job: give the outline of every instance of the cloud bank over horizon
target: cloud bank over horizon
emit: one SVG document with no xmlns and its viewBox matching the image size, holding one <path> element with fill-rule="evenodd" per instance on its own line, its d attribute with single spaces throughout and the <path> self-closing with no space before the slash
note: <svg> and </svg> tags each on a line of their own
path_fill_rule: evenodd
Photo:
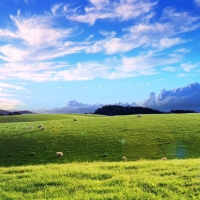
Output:
<svg viewBox="0 0 200 200">
<path fill-rule="evenodd" d="M 167 90 L 163 89 L 157 97 L 156 96 L 154 92 L 150 93 L 150 97 L 146 100 L 145 101 L 140 103 L 142 106 L 151 108 L 156 109 L 167 112 L 171 110 L 191 110 L 195 111 L 200 112 L 200 84 L 196 82 L 194 83 L 184 87 L 178 88 L 171 90 Z"/>
<path fill-rule="evenodd" d="M 171 110 L 190 110 L 198 112 L 200 112 L 200 84 L 196 82 L 183 87 L 170 90 L 168 90 L 163 89 L 158 95 L 157 98 L 155 93 L 153 92 L 150 93 L 150 97 L 142 102 L 134 102 L 130 103 L 126 102 L 127 103 L 121 102 L 117 102 L 113 105 L 130 106 L 134 106 L 132 107 L 139 106 L 146 107 L 154 109 L 159 109 L 157 110 L 168 112 Z M 106 105 L 107 104 L 87 104 L 81 103 L 75 100 L 73 100 L 68 102 L 68 103 L 65 107 L 61 107 L 61 108 L 56 107 L 52 109 L 44 109 L 38 110 L 35 112 L 42 113 L 94 113 L 95 110 L 102 107 Z"/>
</svg>

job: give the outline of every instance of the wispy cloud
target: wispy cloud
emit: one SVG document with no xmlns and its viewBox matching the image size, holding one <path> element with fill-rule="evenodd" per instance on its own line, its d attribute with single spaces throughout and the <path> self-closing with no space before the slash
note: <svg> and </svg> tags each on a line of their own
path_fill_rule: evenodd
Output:
<svg viewBox="0 0 200 200">
<path fill-rule="evenodd" d="M 15 99 L 4 98 L 0 97 L 0 109 L 5 109 L 6 107 L 6 110 L 14 109 L 15 107 L 24 105 L 24 103 L 22 101 Z"/>
<path fill-rule="evenodd" d="M 13 84 L 7 83 L 0 82 L 0 109 L 6 109 L 8 110 L 13 109 L 18 106 L 22 106 L 25 105 L 22 101 L 15 98 L 17 92 L 20 91 L 25 91 L 25 88 L 21 86 Z"/>
<path fill-rule="evenodd" d="M 186 77 L 188 75 L 186 74 L 178 74 L 177 77 Z"/>
<path fill-rule="evenodd" d="M 161 70 L 165 71 L 169 71 L 172 72 L 176 71 L 176 68 L 174 67 L 166 67 Z"/>
<path fill-rule="evenodd" d="M 26 59 L 30 56 L 30 53 L 25 50 L 20 49 L 12 46 L 9 44 L 8 45 L 0 46 L 0 59 L 1 59 L 8 62 L 15 62 L 22 61 Z"/>
<path fill-rule="evenodd" d="M 20 16 L 20 11 L 18 11 L 18 15 L 16 16 L 10 16 L 15 25 L 17 29 L 16 31 L 11 33 L 10 35 L 14 35 L 16 39 L 20 39 L 26 43 L 26 44 L 31 46 L 35 46 L 39 48 L 45 48 L 53 46 L 65 38 L 65 39 L 71 34 L 72 30 L 73 29 L 57 29 L 52 27 L 53 25 L 52 23 L 53 19 L 51 15 L 38 16 L 34 16 L 29 18 L 24 18 Z"/>
<path fill-rule="evenodd" d="M 143 15 L 134 26 L 127 27 L 123 29 L 121 35 L 117 36 L 117 33 L 113 32 L 108 33 L 104 34 L 105 38 L 94 42 L 86 48 L 86 53 L 95 53 L 103 51 L 107 54 L 113 54 L 123 52 L 127 52 L 140 47 L 144 48 L 148 47 L 152 47 L 156 51 L 165 49 L 173 47 L 173 46 L 188 42 L 179 36 L 182 33 L 188 32 L 196 29 L 200 27 L 198 22 L 200 18 L 191 16 L 185 12 L 177 12 L 173 9 L 168 8 L 164 10 L 163 16 L 154 23 L 150 23 L 143 20 Z M 181 48 L 183 49 L 179 49 L 179 53 L 186 53 L 186 49 Z M 102 30 L 100 33 L 104 33 Z M 166 14 L 169 13 L 169 15 Z"/>
<path fill-rule="evenodd" d="M 27 4 L 29 4 L 29 0 L 25 0 L 23 1 Z"/>
<path fill-rule="evenodd" d="M 197 63 L 193 64 L 190 62 L 186 63 L 182 63 L 181 66 L 181 67 L 184 71 L 188 72 L 193 69 L 197 67 L 198 66 L 200 66 L 200 63 Z"/>
<path fill-rule="evenodd" d="M 147 55 L 141 55 L 133 57 L 122 57 L 119 59 L 113 58 L 107 59 L 101 62 L 94 61 L 78 63 L 74 66 L 69 66 L 69 69 L 63 70 L 58 72 L 57 74 L 59 78 L 64 79 L 68 81 L 77 80 L 90 80 L 99 77 L 109 79 L 114 79 L 130 77 L 145 75 L 150 75 L 154 74 L 159 73 L 160 66 L 168 65 L 171 64 L 176 63 L 181 61 L 181 56 L 177 55 L 159 55 L 153 54 L 155 55 L 151 55 L 145 54 Z"/>
<path fill-rule="evenodd" d="M 66 80 L 70 81 L 75 80 L 89 80 L 93 79 L 97 77 L 105 77 L 109 70 L 110 70 L 110 66 L 108 66 L 105 64 L 97 62 L 91 62 L 93 61 L 89 62 L 77 63 L 77 65 L 69 69 L 63 70 L 59 72 L 58 73 L 58 77 L 59 77 Z"/>
<path fill-rule="evenodd" d="M 0 83 L 0 90 L 2 90 L 4 88 L 8 88 L 16 90 L 24 90 L 26 89 L 21 86 L 19 86 L 7 83 Z"/>
<path fill-rule="evenodd" d="M 189 53 L 190 51 L 190 50 L 185 48 L 181 48 L 176 50 L 173 52 L 182 53 Z"/>
<path fill-rule="evenodd" d="M 200 5 L 200 0 L 195 0 L 196 3 L 199 7 Z"/>
<path fill-rule="evenodd" d="M 50 9 L 53 14 L 49 13 L 42 15 L 22 16 L 19 10 L 16 16 L 10 15 L 10 26 L 4 29 L 0 28 L 0 40 L 5 42 L 0 47 L 0 60 L 2 60 L 0 67 L 0 79 L 10 78 L 14 79 L 18 78 L 26 80 L 38 81 L 77 80 L 89 80 L 97 77 L 106 78 L 120 78 L 143 75 L 149 75 L 158 73 L 158 66 L 164 70 L 172 71 L 173 68 L 169 68 L 165 65 L 182 62 L 182 54 L 190 51 L 185 48 L 180 48 L 178 45 L 188 42 L 182 37 L 181 33 L 192 31 L 200 27 L 198 22 L 200 17 L 191 16 L 188 12 L 178 12 L 171 8 L 164 9 L 160 17 L 151 21 L 156 15 L 155 6 L 157 5 L 157 1 L 152 2 L 135 0 L 122 0 L 113 2 L 109 0 L 90 0 L 89 6 L 82 7 L 66 4 L 56 4 Z M 84 35 L 80 30 L 69 26 L 66 28 L 60 27 L 56 23 L 56 19 L 64 15 L 70 20 L 87 23 L 93 26 L 98 19 L 111 21 L 114 20 L 123 21 L 131 19 L 134 23 L 121 29 L 120 32 L 116 32 L 111 29 L 109 31 L 99 30 L 93 34 L 89 33 Z M 71 63 L 63 56 L 80 53 L 93 54 L 101 52 L 108 57 L 101 61 L 92 61 Z M 118 55 L 116 60 L 114 58 L 115 54 L 128 52 L 141 48 L 139 53 L 134 56 L 130 56 Z M 182 64 L 182 69 L 188 72 L 196 65 Z M 177 45 L 177 50 L 172 50 L 166 54 L 163 50 L 172 48 Z M 79 41 L 75 41 L 74 34 L 81 34 Z M 102 37 L 96 37 L 97 34 Z"/>
<path fill-rule="evenodd" d="M 36 81 L 38 82 L 51 80 L 52 81 L 58 80 L 57 75 L 56 76 L 57 70 L 58 70 L 63 67 L 63 63 L 43 62 L 39 63 L 11 63 L 1 64 L 0 67 L 0 79 L 4 79 L 11 78 L 16 79 L 29 80 Z M 67 66 L 66 62 L 65 64 L 65 65 Z"/>
<path fill-rule="evenodd" d="M 28 61 L 49 59 L 53 57 L 58 57 L 67 54 L 67 52 L 72 53 L 79 51 L 80 48 L 77 48 L 75 44 L 70 41 L 67 41 L 67 38 L 70 37 L 73 31 L 72 28 L 64 29 L 60 28 L 54 28 L 53 21 L 53 17 L 50 15 L 38 16 L 34 16 L 27 18 L 22 18 L 19 10 L 17 16 L 9 16 L 12 20 L 15 29 L 11 28 L 4 29 L 0 29 L 0 38 L 7 40 L 12 41 L 12 45 L 8 44 L 0 46 L 0 59 L 4 60 L 8 62 L 13 62 L 25 60 Z"/>
<path fill-rule="evenodd" d="M 162 38 L 161 40 L 154 44 L 153 45 L 153 46 L 158 48 L 159 49 L 165 49 L 173 46 L 179 44 L 186 42 L 179 38 L 171 38 L 173 39 L 167 38 Z"/>
<path fill-rule="evenodd" d="M 95 24 L 96 21 L 100 19 L 102 20 L 109 19 L 111 20 L 116 19 L 123 21 L 131 19 L 136 18 L 144 14 L 146 14 L 158 3 L 156 2 L 147 2 L 132 0 L 121 0 L 118 2 L 113 2 L 109 0 L 90 0 L 90 5 L 84 7 L 84 13 L 81 13 L 81 8 L 80 10 L 78 6 L 74 9 L 70 9 L 70 5 L 67 5 L 57 4 L 52 7 L 52 13 L 56 16 L 65 14 L 67 18 L 67 19 L 76 21 L 90 24 L 91 25 Z M 80 13 L 82 14 L 77 14 Z"/>
<path fill-rule="evenodd" d="M 179 62 L 181 59 L 182 58 L 178 55 L 168 55 L 163 56 L 162 54 L 160 55 L 150 55 L 146 54 L 148 55 L 142 55 L 134 57 L 123 57 L 121 60 L 121 65 L 112 73 L 107 77 L 112 78 L 122 78 L 134 76 L 145 75 L 150 75 L 154 74 L 159 73 L 159 70 L 160 66 L 168 65 L 170 64 Z"/>
</svg>

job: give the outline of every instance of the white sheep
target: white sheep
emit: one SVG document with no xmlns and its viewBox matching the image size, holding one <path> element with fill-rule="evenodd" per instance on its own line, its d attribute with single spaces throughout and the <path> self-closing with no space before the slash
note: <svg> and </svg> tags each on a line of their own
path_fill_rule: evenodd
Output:
<svg viewBox="0 0 200 200">
<path fill-rule="evenodd" d="M 16 126 L 13 128 L 17 129 L 17 126 Z"/>
<path fill-rule="evenodd" d="M 25 126 L 24 124 L 23 129 L 26 129 L 26 125 Z"/>
<path fill-rule="evenodd" d="M 167 159 L 167 157 L 165 157 L 161 158 L 162 161 L 166 161 Z"/>
<path fill-rule="evenodd" d="M 43 127 L 43 125 L 41 124 L 36 127 L 39 128 Z"/>
<path fill-rule="evenodd" d="M 43 128 L 42 126 L 40 130 L 46 130 L 46 127 L 43 126 Z"/>
<path fill-rule="evenodd" d="M 74 121 L 77 121 L 76 117 L 75 119 L 74 117 Z"/>
<path fill-rule="evenodd" d="M 62 157 L 63 155 L 63 153 L 61 152 L 56 152 L 56 156 L 58 157 Z"/>
<path fill-rule="evenodd" d="M 122 161 L 126 162 L 127 161 L 127 157 L 123 156 L 122 159 Z"/>
<path fill-rule="evenodd" d="M 34 126 L 29 126 L 29 129 L 32 129 L 33 127 Z"/>
<path fill-rule="evenodd" d="M 138 118 L 142 116 L 141 115 L 137 115 Z"/>
</svg>

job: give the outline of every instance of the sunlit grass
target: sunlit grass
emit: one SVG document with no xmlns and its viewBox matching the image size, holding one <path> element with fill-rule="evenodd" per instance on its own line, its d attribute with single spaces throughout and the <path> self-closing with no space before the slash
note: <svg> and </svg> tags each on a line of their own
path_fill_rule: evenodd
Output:
<svg viewBox="0 0 200 200">
<path fill-rule="evenodd" d="M 200 199 L 200 159 L 187 159 L 189 160 L 151 161 L 147 161 L 143 160 L 135 162 L 91 162 L 63 164 L 55 164 L 32 166 L 11 167 L 5 168 L 0 168 L 0 199 L 10 199 L 14 200 L 25 199 L 47 199 L 51 200 L 64 199 L 116 199 L 153 199 L 157 200 L 164 199 L 179 199 L 183 200 L 194 199 Z"/>
</svg>

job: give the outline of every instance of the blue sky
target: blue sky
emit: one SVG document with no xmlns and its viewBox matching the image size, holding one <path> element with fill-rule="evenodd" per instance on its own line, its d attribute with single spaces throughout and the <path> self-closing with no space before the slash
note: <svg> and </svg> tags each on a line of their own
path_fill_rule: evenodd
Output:
<svg viewBox="0 0 200 200">
<path fill-rule="evenodd" d="M 110 104 L 118 102 L 141 102 L 149 97 L 149 93 L 153 91 L 158 95 L 162 89 L 170 90 L 182 87 L 198 81 L 200 72 L 199 50 L 200 46 L 200 0 L 157 0 L 69 0 L 64 1 L 50 0 L 7 0 L 0 2 L 0 109 L 27 109 L 32 110 L 45 108 L 62 107 L 72 100 L 76 100 L 87 104 L 104 103 Z"/>
</svg>

